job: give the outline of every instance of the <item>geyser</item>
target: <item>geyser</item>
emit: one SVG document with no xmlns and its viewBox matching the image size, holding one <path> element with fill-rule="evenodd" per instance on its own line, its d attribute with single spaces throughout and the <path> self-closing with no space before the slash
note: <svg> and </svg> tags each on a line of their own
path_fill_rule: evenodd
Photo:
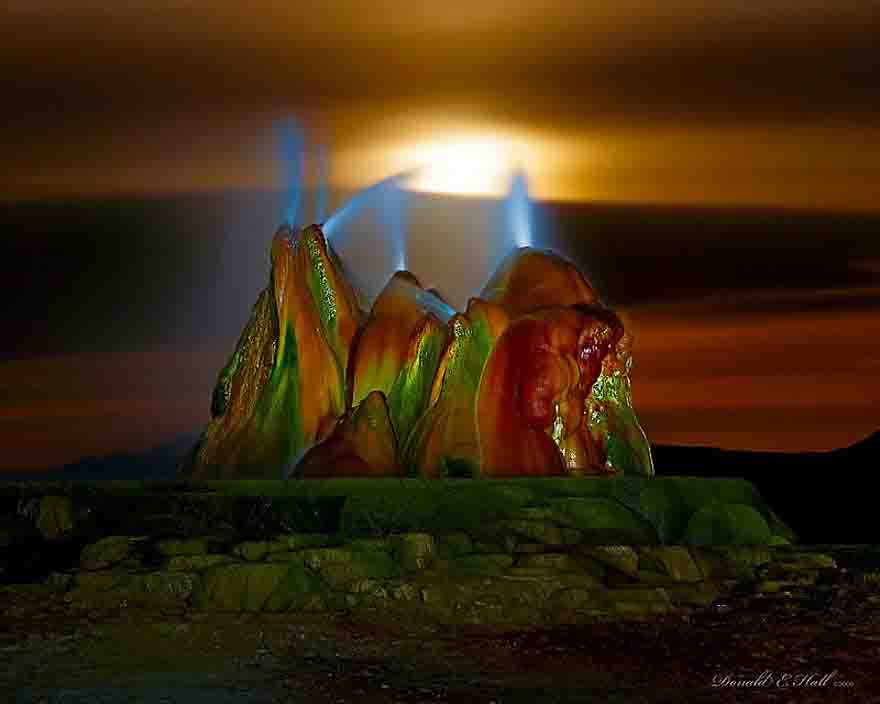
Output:
<svg viewBox="0 0 880 704">
<path fill-rule="evenodd" d="M 532 226 L 527 182 L 525 172 L 517 171 L 514 176 L 506 203 L 506 228 L 513 243 L 513 248 L 523 248 L 532 246 Z"/>
<path fill-rule="evenodd" d="M 281 162 L 283 171 L 285 214 L 284 221 L 290 229 L 295 228 L 299 209 L 304 168 L 304 140 L 301 132 L 295 123 L 287 122 L 280 129 L 279 140 L 282 157 Z"/>
<path fill-rule="evenodd" d="M 180 471 L 194 478 L 367 476 L 471 477 L 654 474 L 649 445 L 635 415 L 630 388 L 632 336 L 615 313 L 602 304 L 594 289 L 573 264 L 553 253 L 531 248 L 531 228 L 525 176 L 517 173 L 507 203 L 510 252 L 480 293 L 459 313 L 405 269 L 400 176 L 366 190 L 324 223 L 299 230 L 282 226 L 272 242 L 270 283 L 260 295 L 229 362 L 221 371 L 214 391 L 209 426 Z M 398 268 L 366 314 L 360 309 L 355 291 L 346 278 L 333 246 L 349 219 L 369 202 L 386 212 L 381 221 L 398 248 Z"/>
</svg>

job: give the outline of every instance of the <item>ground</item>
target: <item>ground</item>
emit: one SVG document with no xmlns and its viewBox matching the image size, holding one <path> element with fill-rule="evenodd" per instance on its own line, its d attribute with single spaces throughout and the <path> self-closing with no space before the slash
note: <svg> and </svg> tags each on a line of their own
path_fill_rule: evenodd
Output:
<svg viewBox="0 0 880 704">
<path fill-rule="evenodd" d="M 404 703 L 429 702 L 480 702 L 502 704 L 531 704 L 537 702 L 722 702 L 745 701 L 802 702 L 871 701 L 880 696 L 880 675 L 875 674 L 880 648 L 880 594 L 874 569 L 845 568 L 828 572 L 814 584 L 776 595 L 758 594 L 747 585 L 708 608 L 641 621 L 607 621 L 568 626 L 522 628 L 379 626 L 354 621 L 346 615 L 238 614 L 126 609 L 84 610 L 42 585 L 9 587 L 0 596 L 0 691 L 14 692 L 13 702 L 24 704 L 102 704 L 114 702 L 203 702 Z M 748 687 L 714 686 L 726 678 L 755 681 Z"/>
</svg>

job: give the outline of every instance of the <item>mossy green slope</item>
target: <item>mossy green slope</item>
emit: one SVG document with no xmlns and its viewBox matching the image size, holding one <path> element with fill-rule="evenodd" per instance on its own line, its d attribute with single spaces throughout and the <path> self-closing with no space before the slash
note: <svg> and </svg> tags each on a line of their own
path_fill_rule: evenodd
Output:
<svg viewBox="0 0 880 704">
<path fill-rule="evenodd" d="M 197 447 L 184 463 L 182 474 L 196 479 L 238 477 L 278 477 L 309 446 L 322 437 L 345 410 L 347 357 L 361 317 L 352 293 L 338 269 L 320 229 L 314 226 L 294 235 L 282 227 L 273 240 L 270 286 L 260 295 L 251 317 L 228 364 L 222 370 L 212 398 L 212 418 Z"/>
<path fill-rule="evenodd" d="M 479 475 L 480 454 L 476 422 L 476 397 L 483 368 L 498 337 L 507 325 L 507 316 L 501 308 L 472 298 L 467 313 L 454 316 L 447 325 L 449 341 L 440 361 L 431 391 L 430 407 L 416 422 L 403 450 L 403 461 L 409 476 L 440 477 L 475 477 Z"/>
</svg>

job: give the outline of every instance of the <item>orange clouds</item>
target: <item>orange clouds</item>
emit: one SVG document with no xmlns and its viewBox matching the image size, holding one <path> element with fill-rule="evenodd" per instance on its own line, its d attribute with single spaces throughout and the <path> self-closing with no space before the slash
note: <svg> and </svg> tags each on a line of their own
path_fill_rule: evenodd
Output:
<svg viewBox="0 0 880 704">
<path fill-rule="evenodd" d="M 67 463 L 88 455 L 96 456 L 119 452 L 138 452 L 197 428 L 206 421 L 213 378 L 223 362 L 224 351 L 206 347 L 163 347 L 143 351 L 85 355 L 68 355 L 9 361 L 0 364 L 0 444 L 4 449 L 0 462 L 0 470 L 37 469 Z"/>
<path fill-rule="evenodd" d="M 706 302 L 644 307 L 627 311 L 636 332 L 634 390 L 638 412 L 653 442 L 796 451 L 828 449 L 855 441 L 880 426 L 880 319 L 875 308 L 822 310 L 806 312 L 735 312 L 736 305 L 719 306 L 714 315 Z M 138 451 L 200 429 L 207 420 L 210 395 L 216 374 L 228 351 L 221 345 L 161 346 L 140 351 L 87 355 L 71 355 L 11 361 L 0 365 L 0 444 L 3 448 L 0 469 L 35 469 L 71 462 L 85 455 Z"/>
<path fill-rule="evenodd" d="M 842 309 L 813 312 L 759 312 L 732 314 L 719 310 L 715 319 L 703 313 L 695 315 L 688 305 L 669 305 L 631 312 L 636 334 L 634 385 L 636 405 L 653 442 L 718 445 L 735 448 L 800 451 L 829 449 L 856 441 L 880 426 L 880 318 L 875 310 Z"/>
</svg>

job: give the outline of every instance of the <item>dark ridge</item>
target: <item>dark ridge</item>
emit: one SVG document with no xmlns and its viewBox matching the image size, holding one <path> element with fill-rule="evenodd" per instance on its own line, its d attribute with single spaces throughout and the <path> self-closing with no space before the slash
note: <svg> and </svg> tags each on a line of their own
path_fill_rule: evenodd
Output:
<svg viewBox="0 0 880 704">
<path fill-rule="evenodd" d="M 121 453 L 98 457 L 86 457 L 73 463 L 43 471 L 16 472 L 12 473 L 0 472 L 0 481 L 32 481 L 123 480 L 172 480 L 176 478 L 178 466 L 186 453 L 190 451 L 198 439 L 198 435 L 184 435 L 140 453 Z"/>
<path fill-rule="evenodd" d="M 653 448 L 657 474 L 705 477 L 738 477 L 752 482 L 783 521 L 793 528 L 803 543 L 880 543 L 880 521 L 876 520 L 877 500 L 869 478 L 880 466 L 880 431 L 848 447 L 826 452 L 802 453 L 783 453 L 736 451 L 705 447 L 657 446 Z"/>
</svg>

